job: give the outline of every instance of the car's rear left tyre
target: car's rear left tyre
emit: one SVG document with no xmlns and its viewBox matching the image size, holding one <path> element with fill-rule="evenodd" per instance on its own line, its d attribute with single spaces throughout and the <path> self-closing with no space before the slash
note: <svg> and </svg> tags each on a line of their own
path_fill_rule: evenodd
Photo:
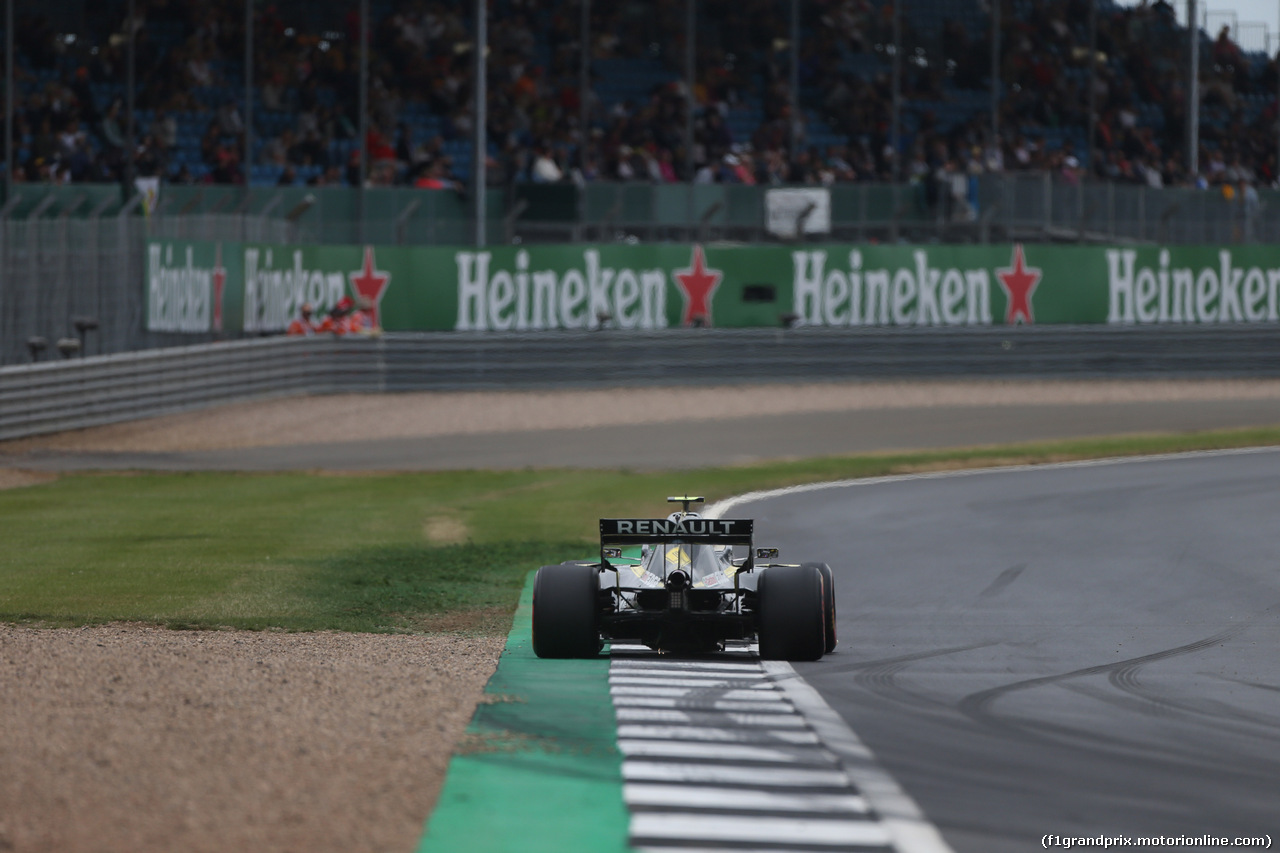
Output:
<svg viewBox="0 0 1280 853">
<path fill-rule="evenodd" d="M 824 653 L 831 653 L 837 645 L 836 611 L 833 572 L 829 565 L 822 563 L 803 564 L 817 568 L 823 579 L 823 601 L 825 626 L 824 641 Z"/>
<path fill-rule="evenodd" d="M 763 659 L 800 661 L 817 660 L 823 656 L 826 645 L 826 628 L 822 572 L 813 564 L 799 566 L 775 566 L 761 571 L 757 589 L 757 627 L 760 655 Z"/>
<path fill-rule="evenodd" d="M 533 647 L 536 655 L 543 658 L 580 658 L 595 657 L 600 649 L 598 594 L 599 590 L 598 569 L 589 565 L 560 564 L 540 567 L 535 577 L 533 592 L 532 625 Z"/>
</svg>

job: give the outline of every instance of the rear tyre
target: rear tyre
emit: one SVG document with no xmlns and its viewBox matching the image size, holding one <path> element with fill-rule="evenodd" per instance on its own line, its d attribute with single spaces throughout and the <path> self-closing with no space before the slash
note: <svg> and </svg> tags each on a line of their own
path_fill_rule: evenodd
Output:
<svg viewBox="0 0 1280 853">
<path fill-rule="evenodd" d="M 599 587 L 598 570 L 590 565 L 561 564 L 541 567 L 536 574 L 533 592 L 532 636 L 535 655 L 544 658 L 582 658 L 595 657 L 600 649 L 598 594 Z"/>
<path fill-rule="evenodd" d="M 837 647 L 836 611 L 834 587 L 834 578 L 832 569 L 826 563 L 810 563 L 804 565 L 815 566 L 823 577 L 823 600 L 825 627 L 824 653 L 829 654 Z"/>
<path fill-rule="evenodd" d="M 757 592 L 758 633 L 760 657 L 773 660 L 810 661 L 822 658 L 826 644 L 826 635 L 822 572 L 813 564 L 799 566 L 777 566 L 763 570 L 759 577 Z"/>
</svg>

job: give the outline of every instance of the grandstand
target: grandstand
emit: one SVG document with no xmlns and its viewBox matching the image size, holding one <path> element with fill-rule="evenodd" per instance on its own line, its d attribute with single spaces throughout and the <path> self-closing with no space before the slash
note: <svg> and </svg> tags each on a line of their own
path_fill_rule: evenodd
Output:
<svg viewBox="0 0 1280 853">
<path fill-rule="evenodd" d="M 592 4 L 589 129 L 578 128 L 580 51 L 577 10 L 546 0 L 493 0 L 490 5 L 488 177 L 494 186 L 544 179 L 817 183 L 892 179 L 891 0 L 800 0 L 801 146 L 791 152 L 789 120 L 789 0 L 703 0 L 697 5 L 696 175 L 685 174 L 684 6 L 665 3 Z M 1087 139 L 1088 0 L 1006 0 L 1001 21 L 1000 141 L 991 140 L 990 13 L 980 0 L 903 0 L 903 113 L 897 153 L 902 176 L 918 180 L 943 170 L 1045 169 L 1073 180 L 1081 174 L 1152 186 L 1276 181 L 1276 65 L 1263 54 L 1243 52 L 1228 34 L 1202 35 L 1203 81 L 1201 175 L 1185 174 L 1186 34 L 1165 2 L 1134 8 L 1098 0 L 1099 94 L 1096 138 Z M 175 184 L 348 185 L 358 179 L 358 18 L 348 1 L 260 3 L 254 20 L 253 162 L 242 164 L 245 108 L 243 0 L 188 4 L 167 0 L 138 0 L 135 131 L 138 171 Z M 125 5 L 119 1 L 60 0 L 39 10 L 21 9 L 16 24 L 15 182 L 118 182 L 125 170 Z M 472 180 L 470 3 L 378 0 L 372 4 L 369 152 L 372 184 L 463 188 Z"/>
</svg>

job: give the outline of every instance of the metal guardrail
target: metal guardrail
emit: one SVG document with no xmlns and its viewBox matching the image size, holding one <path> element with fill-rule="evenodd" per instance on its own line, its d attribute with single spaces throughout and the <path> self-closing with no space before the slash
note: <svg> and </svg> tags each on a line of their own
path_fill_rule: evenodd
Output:
<svg viewBox="0 0 1280 853">
<path fill-rule="evenodd" d="M 311 376 L 320 374 L 313 362 L 328 362 L 334 347 L 330 341 L 272 339 L 190 346 L 0 368 L 0 439 L 87 427 L 203 407 L 220 403 L 310 390 Z"/>
<path fill-rule="evenodd" d="M 218 343 L 0 368 L 0 440 L 111 423 L 242 400 L 301 393 L 591 387 L 934 377 L 1077 378 L 1131 376 L 1280 376 L 1280 336 L 1274 326 L 1116 327 L 1040 327 L 969 329 L 675 329 L 658 332 L 601 331 L 504 335 L 445 333 L 387 335 L 379 339 L 277 338 Z M 768 399 L 761 399 L 761 413 L 768 413 Z"/>
</svg>

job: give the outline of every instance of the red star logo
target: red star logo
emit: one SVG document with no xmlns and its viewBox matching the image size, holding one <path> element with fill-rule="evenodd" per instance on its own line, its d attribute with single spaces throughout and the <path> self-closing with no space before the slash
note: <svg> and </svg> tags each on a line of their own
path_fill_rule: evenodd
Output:
<svg viewBox="0 0 1280 853">
<path fill-rule="evenodd" d="M 358 296 L 369 300 L 372 306 L 371 311 L 374 326 L 380 325 L 379 312 L 380 301 L 389 284 L 391 274 L 376 270 L 373 246 L 366 246 L 364 250 L 363 265 L 362 270 L 349 273 L 350 284 Z"/>
<path fill-rule="evenodd" d="M 685 307 L 682 319 L 682 325 L 689 325 L 699 319 L 709 327 L 712 323 L 711 297 L 721 281 L 723 274 L 720 270 L 710 270 L 706 268 L 703 248 L 699 245 L 695 245 L 690 268 L 675 271 L 675 277 L 685 296 Z"/>
<path fill-rule="evenodd" d="M 216 254 L 215 263 L 212 275 L 213 293 L 213 331 L 221 331 L 223 326 L 223 299 L 226 277 L 226 271 L 222 263 L 221 243 L 216 245 Z"/>
<path fill-rule="evenodd" d="M 1006 324 L 1012 325 L 1019 321 L 1033 325 L 1034 319 L 1031 298 L 1042 276 L 1041 268 L 1026 268 L 1023 246 L 1019 243 L 1015 245 L 1011 268 L 1001 268 L 996 270 L 998 279 L 1008 298 L 1008 306 L 1005 319 Z"/>
</svg>

